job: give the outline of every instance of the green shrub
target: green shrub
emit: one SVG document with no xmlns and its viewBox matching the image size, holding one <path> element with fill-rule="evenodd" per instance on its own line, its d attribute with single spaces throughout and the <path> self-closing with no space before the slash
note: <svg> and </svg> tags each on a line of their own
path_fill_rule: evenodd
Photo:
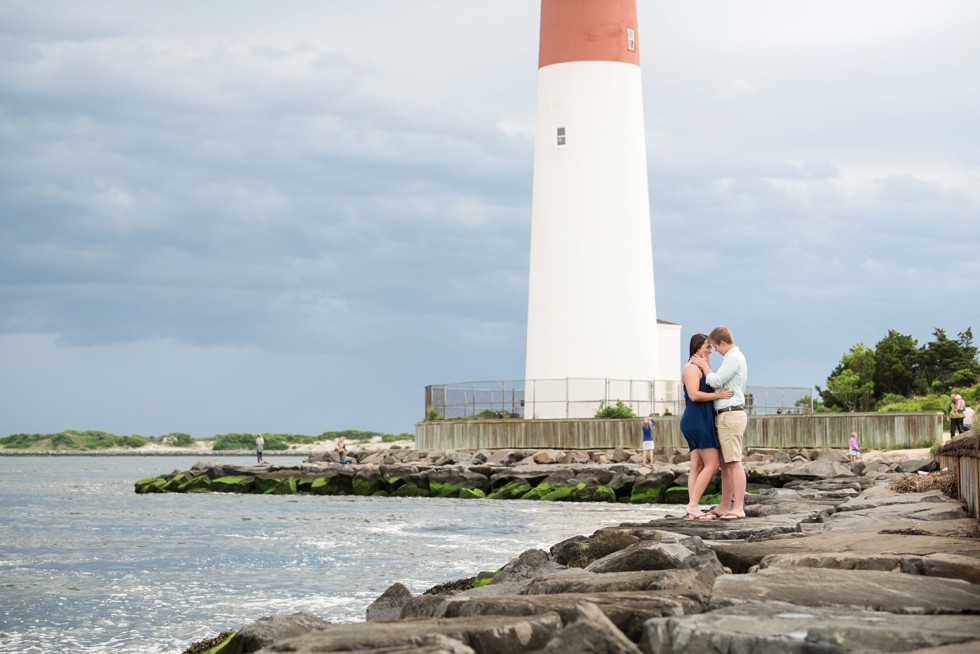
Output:
<svg viewBox="0 0 980 654">
<path fill-rule="evenodd" d="M 52 437 L 50 442 L 52 449 L 67 450 L 78 449 L 79 445 L 78 441 L 72 433 L 66 432 L 62 432 Z"/>
<path fill-rule="evenodd" d="M 116 437 L 115 441 L 115 445 L 119 447 L 140 448 L 147 444 L 149 441 L 148 439 L 139 435 L 134 435 L 126 437 Z"/>
<path fill-rule="evenodd" d="M 603 404 L 596 412 L 595 417 L 605 419 L 627 419 L 636 417 L 631 407 L 627 406 L 621 401 L 617 401 L 616 406 L 608 407 Z"/>
<path fill-rule="evenodd" d="M 245 434 L 234 433 L 217 435 L 212 449 L 216 451 L 241 450 L 248 450 L 255 449 L 255 440 L 258 434 Z M 289 442 L 286 435 L 276 434 L 264 434 L 264 451 L 281 451 L 288 450 L 289 446 Z"/>
<path fill-rule="evenodd" d="M 178 447 L 187 447 L 193 444 L 194 439 L 191 435 L 184 433 L 174 432 L 164 436 L 160 439 L 162 443 Z"/>
<path fill-rule="evenodd" d="M 384 434 L 382 437 L 382 442 L 386 443 L 390 443 L 398 441 L 414 441 L 414 434 L 406 433 L 400 434 Z"/>
</svg>

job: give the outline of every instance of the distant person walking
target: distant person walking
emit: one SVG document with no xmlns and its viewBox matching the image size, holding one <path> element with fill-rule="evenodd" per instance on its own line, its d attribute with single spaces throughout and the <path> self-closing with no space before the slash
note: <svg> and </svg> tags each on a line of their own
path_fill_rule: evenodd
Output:
<svg viewBox="0 0 980 654">
<path fill-rule="evenodd" d="M 747 361 L 735 343 L 730 329 L 724 326 L 718 326 L 708 335 L 711 344 L 724 358 L 717 372 L 711 372 L 706 360 L 691 359 L 705 372 L 707 384 L 714 389 L 729 389 L 733 391 L 732 397 L 714 400 L 715 423 L 721 448 L 721 470 L 722 490 L 721 503 L 715 511 L 724 521 L 745 518 L 744 503 L 747 481 L 742 462 L 743 439 L 747 423 L 747 415 L 745 411 L 745 391 L 747 380 Z"/>
<path fill-rule="evenodd" d="M 856 432 L 851 432 L 849 442 L 849 451 L 850 461 L 854 462 L 858 460 L 860 456 L 860 452 L 857 441 L 857 436 Z"/>
<path fill-rule="evenodd" d="M 966 431 L 971 431 L 974 423 L 975 416 L 975 412 L 973 408 L 969 405 L 965 405 L 963 413 L 963 426 Z"/>
<path fill-rule="evenodd" d="M 955 438 L 958 433 L 964 433 L 964 418 L 963 413 L 965 410 L 965 403 L 959 395 L 954 392 L 950 396 L 950 402 L 947 406 L 947 410 L 950 424 L 950 434 L 951 438 Z"/>
<path fill-rule="evenodd" d="M 657 425 L 652 414 L 642 420 L 642 440 L 641 465 L 646 463 L 653 464 L 653 456 L 655 444 L 653 434 L 653 427 Z"/>
<path fill-rule="evenodd" d="M 689 446 L 691 458 L 691 467 L 688 479 L 689 502 L 686 508 L 687 519 L 694 520 L 713 519 L 717 516 L 713 513 L 702 513 L 700 509 L 701 498 L 719 466 L 719 451 L 720 445 L 714 419 L 713 400 L 733 397 L 733 391 L 726 389 L 716 392 L 706 383 L 706 375 L 711 372 L 707 362 L 711 352 L 711 345 L 707 335 L 696 334 L 691 338 L 689 351 L 691 359 L 682 369 L 683 394 L 685 401 L 685 407 L 680 426 L 683 435 Z"/>
<path fill-rule="evenodd" d="M 256 438 L 255 442 L 256 446 L 257 460 L 258 463 L 263 463 L 263 453 L 265 441 L 263 436 L 260 432 Z"/>
<path fill-rule="evenodd" d="M 339 455 L 341 465 L 349 463 L 346 457 L 347 453 L 345 440 L 345 436 L 340 436 L 337 441 L 337 451 Z"/>
</svg>

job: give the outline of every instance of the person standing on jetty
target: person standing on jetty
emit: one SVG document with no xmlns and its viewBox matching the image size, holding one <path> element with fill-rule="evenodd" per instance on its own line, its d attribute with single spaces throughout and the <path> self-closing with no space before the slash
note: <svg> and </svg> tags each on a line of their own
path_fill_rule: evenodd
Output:
<svg viewBox="0 0 980 654">
<path fill-rule="evenodd" d="M 255 442 L 256 446 L 257 462 L 259 463 L 263 463 L 264 438 L 262 433 L 257 435 Z"/>
<path fill-rule="evenodd" d="M 849 451 L 850 461 L 853 462 L 857 461 L 860 457 L 860 452 L 857 441 L 857 436 L 856 432 L 851 432 L 849 442 Z"/>
<path fill-rule="evenodd" d="M 345 437 L 341 435 L 337 441 L 337 451 L 339 455 L 341 465 L 342 464 L 347 464 L 348 462 L 346 455 L 347 451 L 346 450 Z"/>
<path fill-rule="evenodd" d="M 709 336 L 710 343 L 724 358 L 717 372 L 711 372 L 706 360 L 692 358 L 692 362 L 699 366 L 705 372 L 707 384 L 714 389 L 729 389 L 733 391 L 732 397 L 714 400 L 714 417 L 721 449 L 721 470 L 722 490 L 721 503 L 714 511 L 721 519 L 732 520 L 744 518 L 744 499 L 746 487 L 746 476 L 741 463 L 744 433 L 747 425 L 747 415 L 744 409 L 747 368 L 746 359 L 734 342 L 731 330 L 723 325 L 712 330 Z"/>
<path fill-rule="evenodd" d="M 690 361 L 682 368 L 682 378 L 685 407 L 680 426 L 682 433 L 688 444 L 691 456 L 691 468 L 688 480 L 689 503 L 686 507 L 687 519 L 694 520 L 715 519 L 716 515 L 712 513 L 702 513 L 700 509 L 701 497 L 719 467 L 719 441 L 714 419 L 713 400 L 733 397 L 733 391 L 726 389 L 716 392 L 706 382 L 706 373 L 701 366 L 702 360 L 709 373 L 708 360 L 711 353 L 711 345 L 707 335 L 698 333 L 692 336 L 690 343 Z"/>
<path fill-rule="evenodd" d="M 642 438 L 641 465 L 646 464 L 649 458 L 649 464 L 653 465 L 654 440 L 653 435 L 653 428 L 656 424 L 652 413 L 642 420 Z"/>
</svg>

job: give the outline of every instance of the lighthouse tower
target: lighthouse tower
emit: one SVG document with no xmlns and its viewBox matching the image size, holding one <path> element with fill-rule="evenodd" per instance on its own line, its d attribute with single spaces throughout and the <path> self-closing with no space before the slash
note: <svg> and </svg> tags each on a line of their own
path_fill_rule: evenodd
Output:
<svg viewBox="0 0 980 654">
<path fill-rule="evenodd" d="M 650 380 L 662 379 L 666 369 L 680 370 L 678 351 L 666 365 L 661 365 L 655 299 L 636 0 L 542 0 L 538 73 L 525 386 L 525 418 L 593 417 L 601 400 L 630 403 L 640 416 L 656 409 Z"/>
</svg>

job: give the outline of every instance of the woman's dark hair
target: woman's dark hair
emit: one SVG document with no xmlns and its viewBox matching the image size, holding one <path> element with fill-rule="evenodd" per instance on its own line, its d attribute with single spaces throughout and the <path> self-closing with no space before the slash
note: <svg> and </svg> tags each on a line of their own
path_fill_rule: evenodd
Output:
<svg viewBox="0 0 980 654">
<path fill-rule="evenodd" d="M 708 338 L 705 334 L 698 333 L 691 336 L 690 347 L 690 356 L 694 356 Z"/>
</svg>

